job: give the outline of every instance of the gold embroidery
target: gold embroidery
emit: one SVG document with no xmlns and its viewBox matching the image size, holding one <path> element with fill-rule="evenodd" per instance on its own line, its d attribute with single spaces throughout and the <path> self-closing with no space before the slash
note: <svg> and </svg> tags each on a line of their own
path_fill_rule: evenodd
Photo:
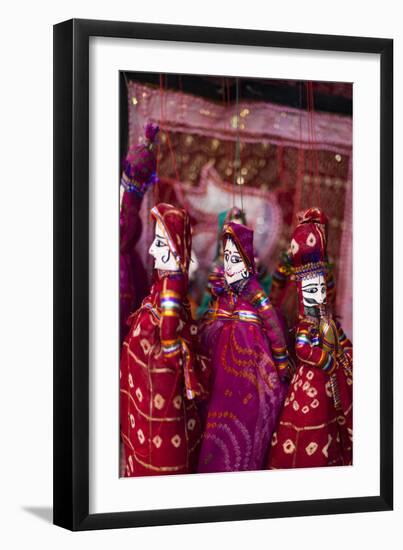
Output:
<svg viewBox="0 0 403 550">
<path fill-rule="evenodd" d="M 185 465 L 171 466 L 162 466 L 158 467 L 153 465 L 154 464 L 147 463 L 143 461 L 137 456 L 135 452 L 133 452 L 133 455 L 135 459 L 139 464 L 148 469 L 150 469 L 154 471 L 160 471 L 171 472 L 175 471 L 184 470 L 186 466 Z"/>
<path fill-rule="evenodd" d="M 299 427 L 292 423 L 293 422 L 282 421 L 281 420 L 279 424 L 285 426 L 293 428 L 294 430 L 298 432 L 315 430 L 324 428 L 328 426 L 337 422 L 337 418 L 333 418 L 333 419 L 327 422 L 318 425 L 312 426 L 307 426 Z"/>
<path fill-rule="evenodd" d="M 137 357 L 128 346 L 128 345 L 125 341 L 124 345 L 126 345 L 128 354 L 135 360 L 135 362 L 145 369 L 149 371 L 151 373 L 171 373 L 176 374 L 175 370 L 165 367 L 158 368 L 156 367 L 152 368 L 148 368 L 148 366 Z"/>
<path fill-rule="evenodd" d="M 121 433 L 122 440 L 127 444 L 132 451 L 134 450 L 134 448 L 129 438 L 123 433 Z"/>
<path fill-rule="evenodd" d="M 332 440 L 332 437 L 329 433 L 328 437 L 328 441 L 326 445 L 322 448 L 322 452 L 327 459 L 328 457 L 328 449 L 330 445 Z"/>
</svg>

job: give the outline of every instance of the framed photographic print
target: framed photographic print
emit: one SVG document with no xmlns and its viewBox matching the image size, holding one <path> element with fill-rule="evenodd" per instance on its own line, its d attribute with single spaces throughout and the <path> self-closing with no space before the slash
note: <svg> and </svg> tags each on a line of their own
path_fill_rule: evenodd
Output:
<svg viewBox="0 0 403 550">
<path fill-rule="evenodd" d="M 54 524 L 79 530 L 389 510 L 393 507 L 393 257 L 392 182 L 393 42 L 389 39 L 332 36 L 72 19 L 54 26 Z"/>
</svg>

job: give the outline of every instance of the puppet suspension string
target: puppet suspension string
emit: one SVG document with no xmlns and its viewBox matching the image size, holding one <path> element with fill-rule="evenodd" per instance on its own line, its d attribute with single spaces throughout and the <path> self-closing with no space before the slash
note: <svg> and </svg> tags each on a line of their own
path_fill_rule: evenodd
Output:
<svg viewBox="0 0 403 550">
<path fill-rule="evenodd" d="M 310 92 L 311 88 L 311 84 L 309 80 L 306 84 L 306 100 L 307 118 L 308 134 L 309 156 L 309 178 L 311 186 L 311 195 L 313 200 L 315 200 L 314 193 L 315 189 L 314 188 L 314 177 L 313 154 L 313 146 L 312 129 L 311 106 L 311 94 Z"/>
<path fill-rule="evenodd" d="M 303 85 L 301 81 L 299 84 L 299 141 L 298 160 L 297 164 L 296 187 L 296 196 L 294 210 L 295 215 L 304 208 L 305 204 L 305 150 L 303 146 L 302 116 L 302 105 L 303 107 L 302 98 Z"/>
<path fill-rule="evenodd" d="M 314 97 L 313 84 L 311 81 L 311 91 L 310 96 L 311 107 L 312 127 L 312 131 L 314 150 L 315 169 L 315 173 L 317 188 L 317 202 L 319 207 L 321 206 L 320 185 L 319 162 L 317 146 L 316 134 L 316 130 L 314 117 L 315 113 L 314 104 Z"/>
<path fill-rule="evenodd" d="M 165 107 L 164 94 L 165 88 L 167 88 L 165 85 L 164 78 L 162 74 L 160 74 L 160 124 L 161 128 L 164 128 L 163 121 L 166 115 Z M 170 138 L 168 129 L 166 129 L 165 134 L 169 149 L 176 180 L 179 184 L 179 174 L 178 170 L 175 156 Z"/>
<path fill-rule="evenodd" d="M 314 124 L 314 107 L 313 84 L 311 80 L 306 83 L 307 109 L 308 144 L 310 152 L 309 158 L 310 162 L 310 174 L 312 198 L 317 204 L 317 206 L 320 206 L 320 187 L 319 168 L 316 144 L 316 132 Z M 315 188 L 315 182 L 316 184 L 316 191 Z"/>
<path fill-rule="evenodd" d="M 243 183 L 241 174 L 240 143 L 240 124 L 239 101 L 239 80 L 240 79 L 236 78 L 236 108 L 235 110 L 236 114 L 233 119 L 236 123 L 236 130 L 237 132 L 235 146 L 234 174 L 234 185 L 233 202 L 233 206 L 235 206 L 235 202 L 236 184 L 240 185 L 241 207 L 241 211 L 244 212 L 243 201 Z"/>
</svg>

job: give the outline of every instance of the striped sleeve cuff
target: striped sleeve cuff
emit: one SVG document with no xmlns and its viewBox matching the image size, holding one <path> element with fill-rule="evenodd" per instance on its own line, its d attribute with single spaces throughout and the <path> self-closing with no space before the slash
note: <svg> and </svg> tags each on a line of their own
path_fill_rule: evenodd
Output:
<svg viewBox="0 0 403 550">
<path fill-rule="evenodd" d="M 163 316 L 168 317 L 179 317 L 180 307 L 181 309 L 181 304 L 180 295 L 173 291 L 166 291 L 161 294 L 160 302 L 161 308 L 161 312 Z"/>
<path fill-rule="evenodd" d="M 335 369 L 337 364 L 332 354 L 330 353 L 326 355 L 328 356 L 326 357 L 325 355 L 325 360 L 323 364 L 321 366 L 322 370 L 328 374 L 331 374 Z"/>
<path fill-rule="evenodd" d="M 259 291 L 253 296 L 252 300 L 252 304 L 261 312 L 267 311 L 272 308 L 272 306 L 268 297 L 263 291 Z"/>
<path fill-rule="evenodd" d="M 310 341 L 308 330 L 306 329 L 300 329 L 296 337 L 295 343 L 296 347 L 308 345 L 312 344 L 311 343 L 311 339 Z"/>
<path fill-rule="evenodd" d="M 165 357 L 169 358 L 175 356 L 180 352 L 181 348 L 181 343 L 179 339 L 174 339 L 176 340 L 163 340 L 161 341 L 162 351 Z"/>
<path fill-rule="evenodd" d="M 286 369 L 289 361 L 287 349 L 286 347 L 281 347 L 277 348 L 273 347 L 272 350 L 274 359 L 278 368 L 281 370 Z"/>
</svg>

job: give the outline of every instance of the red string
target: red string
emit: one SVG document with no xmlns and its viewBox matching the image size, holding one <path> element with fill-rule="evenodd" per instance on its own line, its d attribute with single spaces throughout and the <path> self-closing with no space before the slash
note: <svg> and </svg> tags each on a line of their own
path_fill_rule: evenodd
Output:
<svg viewBox="0 0 403 550">
<path fill-rule="evenodd" d="M 317 188 L 315 188 L 315 181 L 318 181 L 319 176 L 317 159 L 315 143 L 315 135 L 313 115 L 313 84 L 311 80 L 306 83 L 307 106 L 308 130 L 308 144 L 310 153 L 309 158 L 309 167 L 311 182 L 311 186 L 312 198 L 313 202 L 318 202 L 318 197 Z"/>
<path fill-rule="evenodd" d="M 306 88 L 307 88 L 307 99 L 308 121 L 308 141 L 310 152 L 310 170 L 312 181 L 312 197 L 318 206 L 320 206 L 320 188 L 319 167 L 319 163 L 316 139 L 316 131 L 314 121 L 314 105 L 313 82 L 308 80 Z"/>
<path fill-rule="evenodd" d="M 224 77 L 222 77 L 223 101 L 223 107 L 225 114 L 228 112 L 227 108 L 229 104 L 229 95 L 227 79 Z M 229 159 L 232 158 L 232 151 L 231 142 L 225 139 L 224 143 L 225 157 Z"/>
<path fill-rule="evenodd" d="M 309 80 L 306 84 L 306 99 L 308 115 L 308 134 L 309 156 L 309 173 L 311 188 L 311 196 L 313 200 L 315 200 L 314 195 L 315 192 L 313 174 L 313 160 L 312 137 L 312 119 L 311 117 L 310 84 Z"/>
<path fill-rule="evenodd" d="M 319 157 L 317 146 L 316 134 L 316 130 L 314 117 L 315 113 L 314 102 L 314 98 L 313 83 L 311 83 L 311 109 L 312 123 L 313 139 L 315 158 L 315 174 L 317 181 L 317 202 L 318 206 L 321 206 L 320 185 Z"/>
<path fill-rule="evenodd" d="M 160 129 L 160 136 L 163 128 L 163 112 L 162 108 L 163 96 L 162 91 L 163 93 L 163 76 L 161 73 L 159 78 L 160 82 L 159 94 L 160 104 L 160 119 L 159 123 Z M 159 176 L 159 171 L 161 151 L 161 136 L 159 140 L 158 138 L 157 147 L 156 172 Z M 158 189 L 157 188 L 158 184 L 154 185 L 153 191 L 154 205 L 157 201 L 157 194 Z"/>
<path fill-rule="evenodd" d="M 314 136 L 313 122 L 312 101 L 311 102 L 312 96 L 312 81 L 309 82 L 309 100 L 310 122 L 310 133 L 311 151 L 312 173 L 312 194 L 315 204 L 317 200 L 316 195 L 315 180 L 316 182 L 315 159 Z"/>
<path fill-rule="evenodd" d="M 166 88 L 163 76 L 164 75 L 160 74 L 160 125 L 163 129 L 164 127 L 163 121 L 166 114 L 165 109 L 165 105 L 163 100 L 164 92 Z M 165 133 L 166 137 L 173 167 L 175 173 L 176 181 L 178 182 L 180 181 L 179 176 L 176 160 L 171 141 L 168 130 L 166 128 Z"/>
<path fill-rule="evenodd" d="M 296 185 L 296 193 L 294 205 L 294 219 L 296 218 L 296 214 L 303 208 L 303 205 L 305 193 L 305 183 L 303 179 L 305 170 L 305 158 L 303 145 L 302 128 L 302 82 L 300 82 L 299 89 L 300 102 L 299 111 L 299 145 L 297 153 L 297 162 Z"/>
</svg>

